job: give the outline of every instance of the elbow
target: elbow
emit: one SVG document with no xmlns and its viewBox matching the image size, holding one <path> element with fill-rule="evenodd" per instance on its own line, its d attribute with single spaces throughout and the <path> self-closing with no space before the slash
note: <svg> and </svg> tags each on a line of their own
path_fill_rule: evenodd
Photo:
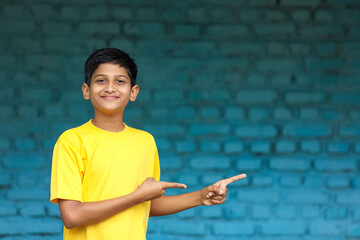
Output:
<svg viewBox="0 0 360 240">
<path fill-rule="evenodd" d="M 72 215 L 74 214 L 63 214 L 66 216 L 62 216 L 62 218 L 64 225 L 67 229 L 71 229 L 75 228 L 79 226 L 79 224 L 76 220 L 75 216 Z"/>
</svg>

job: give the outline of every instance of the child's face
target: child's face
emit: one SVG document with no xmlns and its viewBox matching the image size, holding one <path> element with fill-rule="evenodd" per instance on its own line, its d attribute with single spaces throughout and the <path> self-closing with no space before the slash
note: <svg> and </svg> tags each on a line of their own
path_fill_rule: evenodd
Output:
<svg viewBox="0 0 360 240">
<path fill-rule="evenodd" d="M 105 114 L 110 114 L 123 113 L 124 109 L 130 99 L 130 101 L 135 101 L 139 90 L 139 87 L 136 85 L 131 88 L 131 83 L 130 78 L 125 68 L 115 64 L 109 63 L 103 63 L 105 64 L 100 64 L 93 74 L 91 80 L 90 87 L 84 83 L 82 89 L 85 100 L 90 98 L 95 110 L 95 114 L 100 111 Z"/>
</svg>

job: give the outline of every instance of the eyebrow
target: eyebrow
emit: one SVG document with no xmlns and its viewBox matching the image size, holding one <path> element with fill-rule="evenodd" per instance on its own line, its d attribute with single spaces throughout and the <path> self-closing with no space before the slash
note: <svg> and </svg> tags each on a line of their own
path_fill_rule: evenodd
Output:
<svg viewBox="0 0 360 240">
<path fill-rule="evenodd" d="M 104 74 L 98 74 L 93 77 L 95 78 L 101 76 L 108 76 Z M 126 77 L 124 78 L 128 79 L 128 77 L 124 75 L 115 75 L 115 77 Z"/>
</svg>

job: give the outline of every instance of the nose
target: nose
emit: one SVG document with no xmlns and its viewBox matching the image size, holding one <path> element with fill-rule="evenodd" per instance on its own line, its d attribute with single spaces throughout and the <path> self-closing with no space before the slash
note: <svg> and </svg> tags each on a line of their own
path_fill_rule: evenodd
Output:
<svg viewBox="0 0 360 240">
<path fill-rule="evenodd" d="M 109 93 L 115 92 L 114 91 L 113 85 L 112 81 L 108 81 L 110 82 L 106 85 L 105 91 Z"/>
</svg>

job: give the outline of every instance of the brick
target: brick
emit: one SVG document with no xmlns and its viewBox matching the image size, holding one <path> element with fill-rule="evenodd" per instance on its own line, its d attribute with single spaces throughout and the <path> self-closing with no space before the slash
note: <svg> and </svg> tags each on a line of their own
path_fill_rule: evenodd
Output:
<svg viewBox="0 0 360 240">
<path fill-rule="evenodd" d="M 225 54 L 228 55 L 236 55 L 234 56 L 241 54 L 259 54 L 264 53 L 264 49 L 262 45 L 257 43 L 250 43 L 248 42 L 239 44 L 238 42 L 220 42 L 220 51 Z"/>
<path fill-rule="evenodd" d="M 300 118 L 303 119 L 307 120 L 308 119 L 318 119 L 319 117 L 319 111 L 317 109 L 311 108 L 305 108 L 300 110 Z"/>
<path fill-rule="evenodd" d="M 260 125 L 262 124 L 256 125 L 246 125 L 244 124 L 236 129 L 236 134 L 238 137 L 249 138 L 271 138 L 276 136 L 277 135 L 277 131 L 275 127 L 271 125 Z"/>
<path fill-rule="evenodd" d="M 318 218 L 320 215 L 320 210 L 318 206 L 304 206 L 302 210 L 302 214 L 305 219 L 311 219 Z"/>
<path fill-rule="evenodd" d="M 239 10 L 239 16 L 241 20 L 247 22 L 251 22 L 256 21 L 260 19 L 260 14 L 258 10 L 258 9 L 254 8 L 250 8 L 244 9 L 246 8 Z"/>
<path fill-rule="evenodd" d="M 193 174 L 180 174 L 182 175 L 178 177 L 178 181 L 187 185 L 188 186 L 197 186 L 199 183 L 199 177 L 197 175 Z"/>
<path fill-rule="evenodd" d="M 47 203 L 46 205 L 46 209 L 47 213 L 50 217 L 56 217 L 60 218 L 61 217 L 60 213 L 59 206 L 56 204 Z"/>
<path fill-rule="evenodd" d="M 165 27 L 163 23 L 161 22 L 145 22 L 147 23 L 141 22 L 128 22 L 124 24 L 124 33 L 127 35 L 138 35 L 145 36 L 152 35 L 150 36 L 157 35 L 161 35 L 165 33 Z"/>
<path fill-rule="evenodd" d="M 200 109 L 200 115 L 205 118 L 215 118 L 215 119 L 219 117 L 220 116 L 220 112 L 218 108 L 212 107 L 205 107 Z"/>
<path fill-rule="evenodd" d="M 244 117 L 244 109 L 239 107 L 228 107 L 226 108 L 225 109 L 225 118 L 230 120 L 235 119 L 243 119 Z"/>
<path fill-rule="evenodd" d="M 299 158 L 274 158 L 270 159 L 270 168 L 274 170 L 285 171 L 291 171 L 304 172 L 309 170 L 311 166 L 311 161 L 307 159 Z"/>
<path fill-rule="evenodd" d="M 329 207 L 325 212 L 325 219 L 333 220 L 336 219 L 347 219 L 348 215 L 348 209 L 345 207 L 338 206 L 334 207 Z"/>
<path fill-rule="evenodd" d="M 83 22 L 79 24 L 78 31 L 80 34 L 91 35 L 101 34 L 102 35 L 119 35 L 120 33 L 120 27 L 118 23 L 116 22 L 104 22 L 98 23 L 100 22 Z"/>
<path fill-rule="evenodd" d="M 152 7 L 142 7 L 137 11 L 138 19 L 145 20 L 150 20 L 155 18 L 158 13 L 157 14 L 156 8 Z M 130 8 L 128 11 L 130 12 Z"/>
<path fill-rule="evenodd" d="M 160 155 L 161 163 L 161 169 L 165 171 L 173 170 L 177 170 L 181 169 L 182 165 L 182 159 L 179 157 L 175 155 L 167 154 L 162 154 Z"/>
<path fill-rule="evenodd" d="M 271 42 L 267 44 L 267 50 L 270 54 L 279 55 L 281 54 L 282 55 L 286 53 L 287 51 L 288 53 L 287 49 L 287 46 L 285 44 L 277 43 L 275 43 Z"/>
<path fill-rule="evenodd" d="M 260 70 L 258 71 L 271 72 L 293 72 L 298 70 L 298 65 L 295 60 L 291 59 L 287 59 L 281 58 L 283 59 L 275 59 L 261 60 L 257 61 L 256 65 L 256 69 Z"/>
<path fill-rule="evenodd" d="M 249 60 L 243 57 L 229 57 L 225 58 L 218 57 L 214 58 L 209 58 L 207 66 L 209 69 L 220 70 L 240 69 L 247 69 L 249 66 Z"/>
<path fill-rule="evenodd" d="M 347 43 L 342 45 L 343 50 L 346 54 L 347 55 L 356 55 L 360 54 L 360 44 L 358 43 Z"/>
<path fill-rule="evenodd" d="M 190 134 L 195 135 L 218 135 L 227 134 L 230 132 L 230 128 L 228 125 L 220 124 L 200 124 L 202 125 L 196 124 L 192 124 L 189 129 Z"/>
<path fill-rule="evenodd" d="M 186 221 L 178 221 L 176 222 L 167 222 L 166 224 L 162 225 L 162 232 L 167 234 L 178 235 L 195 235 L 199 236 L 204 235 L 206 231 L 205 224 L 201 223 L 197 223 Z"/>
<path fill-rule="evenodd" d="M 270 152 L 271 148 L 271 147 L 270 143 L 266 142 L 256 142 L 252 143 L 250 151 L 256 154 L 265 154 Z"/>
<path fill-rule="evenodd" d="M 259 24 L 255 25 L 255 33 L 261 35 L 268 35 L 272 36 L 275 35 L 279 37 L 280 36 L 286 36 L 290 35 L 295 34 L 295 25 L 291 23 L 273 23 L 271 24 Z"/>
<path fill-rule="evenodd" d="M 323 118 L 326 120 L 333 121 L 340 120 L 344 118 L 344 113 L 338 111 L 328 110 L 327 111 L 323 111 L 322 114 L 323 114 Z"/>
<path fill-rule="evenodd" d="M 36 143 L 33 139 L 25 138 L 19 138 L 21 139 L 16 139 L 15 142 L 16 149 L 21 150 L 31 150 L 35 149 L 36 145 Z"/>
<path fill-rule="evenodd" d="M 73 31 L 72 27 L 70 23 L 60 22 L 62 23 L 57 22 L 47 21 L 42 24 L 42 28 L 44 33 L 49 36 L 62 36 L 71 34 Z"/>
<path fill-rule="evenodd" d="M 207 209 L 202 209 L 202 214 L 201 214 L 204 218 L 209 219 L 219 219 L 223 217 L 223 213 L 221 208 L 205 208 Z M 232 218 L 230 217 L 228 216 L 228 218 Z"/>
<path fill-rule="evenodd" d="M 215 223 L 212 225 L 214 233 L 217 236 L 246 236 L 253 235 L 255 231 L 255 227 L 253 224 L 249 223 L 245 223 L 236 221 L 231 221 L 233 222 L 219 222 Z"/>
<path fill-rule="evenodd" d="M 188 107 L 179 107 L 181 108 L 176 108 L 176 117 L 180 119 L 191 119 L 195 116 L 195 112 L 194 108 Z"/>
<path fill-rule="evenodd" d="M 309 176 L 311 177 L 306 177 L 304 183 L 305 186 L 309 188 L 318 189 L 323 187 L 324 183 L 324 179 L 320 176 L 314 177 L 316 176 Z"/>
<path fill-rule="evenodd" d="M 277 74 L 271 79 L 272 83 L 272 84 L 276 85 L 283 86 L 291 85 L 294 80 L 295 77 L 291 74 Z"/>
<path fill-rule="evenodd" d="M 37 106 L 34 106 L 24 105 L 19 107 L 18 112 L 21 117 L 28 117 L 26 118 L 33 117 L 37 117 L 38 115 L 38 110 Z"/>
<path fill-rule="evenodd" d="M 254 205 L 252 209 L 252 218 L 258 220 L 264 219 L 268 219 L 270 217 L 271 213 L 270 207 L 266 205 Z"/>
<path fill-rule="evenodd" d="M 311 137 L 326 137 L 331 135 L 332 131 L 331 127 L 329 125 L 323 124 L 318 124 L 312 123 L 314 124 L 306 123 L 293 123 L 289 124 L 286 124 L 284 127 L 283 132 L 285 136 L 292 137 L 302 138 Z"/>
<path fill-rule="evenodd" d="M 321 22 L 329 22 L 333 21 L 335 17 L 333 12 L 329 10 L 320 10 L 315 13 L 315 20 Z"/>
<path fill-rule="evenodd" d="M 196 150 L 196 146 L 194 141 L 190 140 L 185 140 L 181 141 L 178 141 L 176 144 L 176 151 L 181 152 L 194 152 Z"/>
<path fill-rule="evenodd" d="M 281 206 L 276 209 L 276 215 L 281 219 L 294 219 L 296 216 L 296 208 L 293 206 Z"/>
<path fill-rule="evenodd" d="M 276 152 L 281 153 L 291 153 L 295 152 L 296 147 L 294 142 L 292 141 L 288 141 L 282 140 L 284 141 L 278 141 L 276 144 Z"/>
<path fill-rule="evenodd" d="M 62 6 L 60 10 L 60 14 L 61 18 L 68 19 L 77 19 L 81 17 L 82 16 L 82 12 L 80 7 L 76 6 Z"/>
<path fill-rule="evenodd" d="M 302 55 L 309 54 L 311 50 L 310 46 L 308 44 L 300 43 L 290 43 L 290 48 L 291 52 L 297 55 Z"/>
<path fill-rule="evenodd" d="M 322 221 L 321 220 L 319 221 L 313 222 L 310 227 L 310 232 L 312 235 L 319 236 L 326 236 L 330 237 L 339 236 L 341 232 L 341 228 L 338 224 L 330 222 Z"/>
<path fill-rule="evenodd" d="M 1 200 L 0 203 L 0 215 L 1 217 L 8 216 L 13 216 L 17 214 L 17 210 L 16 205 L 12 202 Z"/>
<path fill-rule="evenodd" d="M 14 110 L 12 106 L 0 106 L 0 111 L 1 117 L 10 117 L 14 115 Z"/>
<path fill-rule="evenodd" d="M 20 37 L 17 37 L 12 39 L 11 44 L 12 48 L 18 50 L 16 51 L 34 52 L 39 52 L 41 48 L 40 41 L 32 38 L 24 37 L 18 38 Z"/>
<path fill-rule="evenodd" d="M 340 58 L 328 58 L 324 59 L 312 57 L 310 58 L 308 58 L 305 63 L 306 67 L 307 70 L 312 71 L 320 71 L 333 70 L 331 71 L 337 70 L 342 70 L 340 69 L 344 68 L 345 64 L 344 60 Z"/>
<path fill-rule="evenodd" d="M 11 217 L 13 218 L 0 219 L 0 225 L 5 227 L 0 228 L 0 235 L 15 235 L 19 233 L 23 235 L 28 234 L 60 234 L 62 231 L 62 225 L 61 221 L 51 219 L 41 218 L 43 219 L 25 218 Z"/>
<path fill-rule="evenodd" d="M 298 2 L 300 1 L 292 0 L 281 0 L 281 5 L 291 7 L 315 7 L 319 5 L 320 4 L 320 0 L 305 0 Z"/>
<path fill-rule="evenodd" d="M 44 201 L 48 200 L 49 192 L 49 191 L 44 189 L 38 188 L 22 188 L 20 189 L 14 189 L 8 190 L 7 194 L 6 195 L 7 199 L 11 200 L 12 201 L 35 201 L 39 200 L 40 201 Z"/>
<path fill-rule="evenodd" d="M 211 185 L 220 180 L 220 179 L 224 179 L 224 178 L 223 174 L 218 174 L 214 173 L 216 174 L 207 174 L 202 177 L 202 183 L 205 185 Z"/>
<path fill-rule="evenodd" d="M 340 16 L 341 22 L 352 23 L 357 23 L 360 19 L 360 15 L 358 11 L 351 9 L 342 9 L 340 12 Z"/>
<path fill-rule="evenodd" d="M 305 233 L 306 229 L 305 225 L 303 222 L 293 221 L 272 221 L 261 225 L 261 231 L 263 235 L 276 236 L 282 236 L 286 235 L 297 236 L 302 235 Z"/>
<path fill-rule="evenodd" d="M 346 231 L 346 236 L 356 238 L 360 237 L 360 227 L 357 223 L 357 225 L 351 224 L 353 225 L 348 225 Z"/>
<path fill-rule="evenodd" d="M 342 192 L 338 193 L 336 198 L 336 202 L 340 204 L 353 204 L 357 205 L 360 204 L 360 193 L 352 191 L 353 192 Z"/>
<path fill-rule="evenodd" d="M 352 211 L 353 220 L 357 222 L 359 222 L 360 220 L 360 208 L 354 208 Z"/>
<path fill-rule="evenodd" d="M 209 101 L 228 100 L 230 97 L 230 93 L 226 90 L 220 90 L 202 91 L 198 91 L 190 90 L 188 93 L 188 98 L 191 100 L 196 100 L 194 101 L 202 100 Z"/>
<path fill-rule="evenodd" d="M 279 200 L 279 196 L 278 192 L 274 191 L 264 190 L 257 191 L 253 190 L 238 190 L 237 193 L 237 199 L 241 202 L 263 203 L 268 203 L 266 204 L 273 203 L 277 203 Z"/>
<path fill-rule="evenodd" d="M 4 20 L 0 22 L 0 33 L 5 34 L 17 35 L 18 34 L 26 34 L 35 31 L 36 27 L 35 23 L 34 21 L 24 20 L 12 20 L 10 24 Z"/>
<path fill-rule="evenodd" d="M 300 10 L 294 10 L 292 13 L 292 18 L 296 21 L 305 22 L 303 21 L 308 21 L 310 18 L 310 11 L 306 9 L 302 9 Z"/>
<path fill-rule="evenodd" d="M 221 37 L 240 37 L 248 35 L 248 30 L 246 26 L 241 24 L 215 24 L 217 25 L 212 25 L 208 26 L 207 31 L 208 35 L 212 36 Z"/>
<path fill-rule="evenodd" d="M 242 158 L 238 160 L 236 164 L 236 168 L 241 171 L 245 172 L 258 171 L 260 170 L 262 166 L 262 162 L 261 159 L 254 158 L 250 157 L 240 157 Z"/>
<path fill-rule="evenodd" d="M 292 115 L 291 110 L 284 108 L 276 108 L 274 111 L 274 116 L 276 119 L 283 120 L 291 119 L 292 117 Z"/>
<path fill-rule="evenodd" d="M 181 20 L 183 16 L 181 11 L 177 9 L 173 8 L 167 8 L 166 11 L 165 9 L 161 15 L 163 19 L 170 20 L 175 21 L 173 20 L 178 20 L 179 22 L 180 18 Z"/>
<path fill-rule="evenodd" d="M 250 119 L 257 120 L 268 119 L 269 117 L 269 113 L 267 109 L 259 108 L 253 108 L 249 110 L 249 115 Z"/>
<path fill-rule="evenodd" d="M 255 187 L 268 187 L 272 185 L 273 183 L 274 182 L 272 177 L 268 176 L 254 176 L 252 180 L 252 185 Z"/>
<path fill-rule="evenodd" d="M 343 178 L 329 178 L 327 182 L 327 186 L 332 189 L 344 189 L 349 187 L 350 183 L 349 179 Z"/>
<path fill-rule="evenodd" d="M 323 93 L 317 92 L 293 92 L 291 93 L 287 93 L 285 96 L 285 100 L 287 103 L 294 104 L 309 103 L 307 104 L 314 103 L 319 103 L 324 102 L 325 98 L 325 96 Z"/>
<path fill-rule="evenodd" d="M 284 21 L 286 18 L 286 16 L 284 12 L 277 10 L 269 10 L 265 13 L 265 17 L 266 21 Z"/>
<path fill-rule="evenodd" d="M 174 27 L 174 33 L 176 36 L 189 37 L 194 37 L 199 36 L 200 32 L 200 25 L 196 24 L 176 24 Z"/>
<path fill-rule="evenodd" d="M 22 204 L 19 206 L 20 214 L 23 216 L 28 216 L 32 217 L 39 216 L 45 216 L 45 209 L 43 205 L 44 204 L 36 203 L 25 203 L 27 204 Z"/>
<path fill-rule="evenodd" d="M 319 142 L 315 140 L 309 140 L 307 141 L 302 141 L 301 146 L 301 150 L 306 153 L 313 154 L 319 153 L 321 149 L 321 146 Z"/>
<path fill-rule="evenodd" d="M 203 8 L 199 7 L 194 7 L 190 9 L 187 9 L 187 12 L 188 18 L 193 20 L 194 21 L 203 21 L 207 18 L 205 16 L 207 11 Z"/>
<path fill-rule="evenodd" d="M 300 186 L 302 182 L 300 177 L 296 176 L 283 176 L 285 177 L 281 177 L 280 182 L 280 184 L 282 187 L 289 188 L 299 187 Z"/>
<path fill-rule="evenodd" d="M 26 55 L 24 56 L 25 60 L 25 66 L 31 69 L 41 69 L 46 68 L 49 70 L 55 70 L 56 72 L 58 66 L 62 66 L 63 69 L 70 69 L 69 65 L 70 65 L 69 59 L 64 56 L 58 55 Z M 35 92 L 30 92 L 36 90 L 32 88 L 28 89 L 25 89 L 27 90 L 22 89 L 21 93 L 25 92 L 25 91 L 29 93 L 26 95 L 31 95 L 37 98 L 42 99 L 48 97 L 48 93 L 44 93 L 47 92 L 51 92 L 51 89 L 40 89 Z M 36 93 L 39 92 L 39 94 Z"/>
<path fill-rule="evenodd" d="M 190 166 L 192 169 L 199 170 L 225 170 L 229 168 L 230 168 L 230 159 L 222 155 L 202 155 L 200 156 L 195 156 L 190 158 Z"/>
<path fill-rule="evenodd" d="M 249 74 L 248 79 L 249 84 L 254 85 L 263 86 L 267 81 L 267 79 L 261 74 Z"/>
<path fill-rule="evenodd" d="M 230 220 L 234 220 L 245 219 L 245 218 L 247 215 L 247 209 L 244 205 L 240 205 L 230 204 L 224 208 L 224 212 L 226 219 Z"/>
<path fill-rule="evenodd" d="M 162 40 L 141 40 L 137 42 L 137 44 L 136 48 L 134 47 L 129 48 L 132 49 L 133 49 L 142 54 L 155 54 L 153 53 L 160 54 L 165 54 L 170 52 L 174 50 L 176 45 L 175 46 L 175 42 L 166 41 Z M 118 44 L 122 42 L 117 42 Z"/>
<path fill-rule="evenodd" d="M 5 168 L 10 169 L 24 169 L 22 168 L 29 169 L 39 169 L 45 167 L 47 163 L 47 161 L 44 155 L 31 153 L 33 154 L 13 153 L 7 153 L 3 158 L 3 163 Z"/>
<path fill-rule="evenodd" d="M 7 187 L 11 186 L 11 181 L 12 179 L 10 174 L 5 172 L 0 172 L 0 188 L 3 187 Z"/>
<path fill-rule="evenodd" d="M 0 138 L 0 150 L 9 150 L 11 145 L 10 144 L 10 139 Z M 1 111 L 1 107 L 0 109 Z"/>
<path fill-rule="evenodd" d="M 307 191 L 303 191 L 300 193 L 288 193 L 288 195 L 286 197 L 286 202 L 291 203 L 304 204 L 308 203 L 315 204 L 325 204 L 329 202 L 329 196 L 325 194 L 318 191 L 314 191 L 306 190 Z"/>
<path fill-rule="evenodd" d="M 349 92 L 350 93 L 334 93 L 331 98 L 332 103 L 337 104 L 344 104 L 355 105 L 359 105 L 360 103 L 360 98 L 358 94 L 357 93 L 353 93 Z"/>
<path fill-rule="evenodd" d="M 164 124 L 160 125 L 156 124 L 145 124 L 144 127 L 145 131 L 147 131 L 157 136 L 167 136 L 174 135 L 178 136 L 183 134 L 185 132 L 184 127 L 179 125 L 173 124 Z"/>
<path fill-rule="evenodd" d="M 215 141 L 207 140 L 205 140 L 201 142 L 201 150 L 205 152 L 216 152 L 220 151 L 221 146 L 219 142 Z"/>
<path fill-rule="evenodd" d="M 349 147 L 350 147 L 348 143 L 346 142 L 332 142 L 328 144 L 328 149 L 329 153 L 334 154 L 344 154 L 349 152 Z"/>
<path fill-rule="evenodd" d="M 244 147 L 242 143 L 243 142 L 237 141 L 229 141 L 224 144 L 224 150 L 226 154 L 232 154 L 241 153 L 243 151 Z"/>
<path fill-rule="evenodd" d="M 332 159 L 326 158 L 328 159 L 316 159 L 315 162 L 315 168 L 317 171 L 326 172 L 353 172 L 357 170 L 357 165 L 356 160 L 347 158 L 344 159 L 340 158 L 330 158 Z"/>
<path fill-rule="evenodd" d="M 162 119 L 166 118 L 165 119 L 169 118 L 170 114 L 169 110 L 168 108 L 160 107 L 156 107 L 152 109 L 150 113 L 152 119 Z"/>
<path fill-rule="evenodd" d="M 194 209 L 188 209 L 185 211 L 180 212 L 177 214 L 180 220 L 181 219 L 193 219 L 197 216 L 196 213 L 196 209 L 192 208 Z"/>
<path fill-rule="evenodd" d="M 320 24 L 304 25 L 304 26 L 300 28 L 301 33 L 304 37 L 311 38 L 319 38 L 330 39 L 334 37 L 342 37 L 344 34 L 344 30 L 342 26 L 335 23 L 336 24 Z M 316 58 L 310 61 L 306 61 L 306 66 L 311 67 L 314 71 L 318 67 L 330 67 L 330 65 L 334 65 L 339 67 L 339 65 L 343 65 L 343 62 L 340 62 L 332 60 L 326 60 L 322 61 Z M 315 65 L 310 65 L 312 64 L 317 64 Z"/>
</svg>

